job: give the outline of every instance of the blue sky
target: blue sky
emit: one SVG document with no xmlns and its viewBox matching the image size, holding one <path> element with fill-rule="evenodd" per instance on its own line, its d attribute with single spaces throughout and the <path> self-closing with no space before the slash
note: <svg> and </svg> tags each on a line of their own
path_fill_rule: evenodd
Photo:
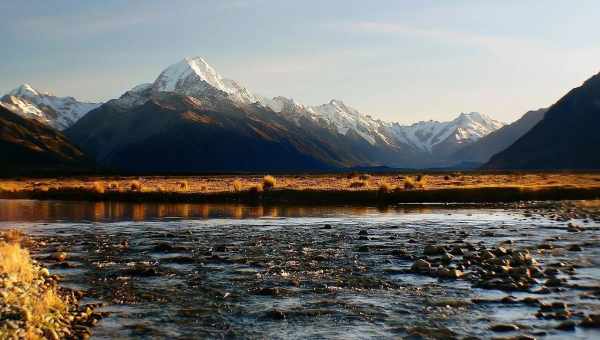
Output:
<svg viewBox="0 0 600 340">
<path fill-rule="evenodd" d="M 515 120 L 528 110 L 551 105 L 569 90 L 600 71 L 600 47 L 597 24 L 600 20 L 600 1 L 483 1 L 355 1 L 351 0 L 311 1 L 224 0 L 220 1 L 181 0 L 165 1 L 49 1 L 5 0 L 0 3 L 0 12 L 4 14 L 0 27 L 3 47 L 0 51 L 0 92 L 4 93 L 24 82 L 59 95 L 71 95 L 84 100 L 101 101 L 116 97 L 137 84 L 153 81 L 161 70 L 187 56 L 202 56 L 224 76 L 238 80 L 254 92 L 269 96 L 282 95 L 312 106 L 335 98 L 382 119 L 404 122 L 451 119 L 461 112 L 480 111 L 506 122 Z"/>
</svg>

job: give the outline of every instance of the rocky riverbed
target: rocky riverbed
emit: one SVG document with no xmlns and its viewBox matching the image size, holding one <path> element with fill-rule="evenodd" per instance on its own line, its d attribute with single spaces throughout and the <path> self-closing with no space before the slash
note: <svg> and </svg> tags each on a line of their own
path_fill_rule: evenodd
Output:
<svg viewBox="0 0 600 340">
<path fill-rule="evenodd" d="M 217 337 L 250 338 L 370 338 L 420 337 L 425 338 L 545 338 L 600 338 L 600 216 L 594 204 L 575 202 L 463 207 L 438 206 L 396 207 L 381 209 L 324 209 L 301 216 L 253 217 L 248 219 L 212 218 L 193 219 L 173 217 L 139 221 L 105 219 L 96 221 L 62 219 L 42 222 L 14 221 L 10 224 L 24 230 L 38 242 L 33 251 L 36 257 L 62 278 L 63 285 L 85 293 L 82 303 L 105 304 L 95 311 L 111 313 L 99 321 L 93 333 L 99 338 L 159 337 L 178 338 Z"/>
</svg>

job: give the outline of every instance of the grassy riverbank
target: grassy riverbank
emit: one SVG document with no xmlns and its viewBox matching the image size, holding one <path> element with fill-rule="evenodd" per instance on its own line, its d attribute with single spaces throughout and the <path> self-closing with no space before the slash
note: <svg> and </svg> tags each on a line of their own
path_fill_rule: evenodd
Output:
<svg viewBox="0 0 600 340">
<path fill-rule="evenodd" d="M 504 202 L 531 200 L 600 199 L 600 174 L 592 173 L 519 173 L 499 174 L 477 173 L 437 173 L 425 175 L 403 174 L 370 175 L 358 174 L 262 176 L 258 175 L 230 176 L 156 177 L 104 177 L 0 180 L 0 198 L 18 198 L 84 200 L 192 202 L 236 202 L 251 203 L 256 202 L 310 204 L 362 204 L 428 202 Z"/>
<path fill-rule="evenodd" d="M 90 327 L 100 319 L 101 315 L 93 312 L 91 306 L 79 307 L 80 293 L 59 286 L 59 277 L 51 275 L 47 269 L 31 258 L 29 251 L 21 246 L 34 242 L 23 237 L 21 233 L 14 231 L 9 231 L 0 235 L 0 339 L 78 339 L 90 337 Z"/>
</svg>

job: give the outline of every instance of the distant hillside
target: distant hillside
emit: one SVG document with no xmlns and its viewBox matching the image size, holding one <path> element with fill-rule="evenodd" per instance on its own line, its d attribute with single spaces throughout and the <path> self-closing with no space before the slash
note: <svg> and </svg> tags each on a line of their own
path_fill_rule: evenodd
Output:
<svg viewBox="0 0 600 340">
<path fill-rule="evenodd" d="M 35 120 L 23 118 L 0 106 L 0 165 L 0 175 L 23 175 L 53 173 L 70 172 L 91 168 L 91 164 L 79 149 L 68 141 L 61 133 L 50 127 Z"/>
<path fill-rule="evenodd" d="M 537 109 L 539 110 L 529 111 L 518 120 L 497 130 L 466 146 L 454 154 L 453 158 L 465 162 L 470 162 L 483 164 L 489 161 L 491 157 L 507 148 L 524 135 L 542 120 L 547 109 Z"/>
<path fill-rule="evenodd" d="M 488 169 L 600 169 L 600 134 L 598 130 L 600 126 L 600 73 L 588 80 L 581 86 L 572 90 L 549 109 L 542 120 L 532 129 L 508 148 L 492 157 L 484 167 Z"/>
</svg>

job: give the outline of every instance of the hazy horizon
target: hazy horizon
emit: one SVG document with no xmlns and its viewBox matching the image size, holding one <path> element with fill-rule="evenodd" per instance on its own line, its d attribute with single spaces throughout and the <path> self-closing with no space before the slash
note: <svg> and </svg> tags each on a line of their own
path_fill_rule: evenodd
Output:
<svg viewBox="0 0 600 340">
<path fill-rule="evenodd" d="M 291 97 L 306 105 L 319 105 L 335 97 L 363 112 L 385 120 L 411 123 L 423 120 L 451 120 L 461 112 L 478 111 L 503 122 L 512 122 L 527 111 L 548 106 L 600 70 L 600 49 L 593 44 L 600 3 L 581 0 L 576 7 L 568 1 L 508 1 L 500 3 L 422 1 L 417 3 L 385 1 L 368 4 L 356 1 L 309 1 L 297 4 L 257 0 L 220 2 L 194 1 L 159 2 L 155 1 L 104 1 L 100 3 L 69 1 L 56 1 L 48 9 L 33 1 L 7 2 L 0 4 L 0 10 L 10 14 L 0 25 L 6 46 L 0 66 L 0 90 L 3 94 L 25 82 L 37 89 L 89 101 L 106 101 L 141 83 L 153 81 L 164 68 L 188 56 L 202 56 L 224 77 L 237 80 L 258 95 Z"/>
</svg>

